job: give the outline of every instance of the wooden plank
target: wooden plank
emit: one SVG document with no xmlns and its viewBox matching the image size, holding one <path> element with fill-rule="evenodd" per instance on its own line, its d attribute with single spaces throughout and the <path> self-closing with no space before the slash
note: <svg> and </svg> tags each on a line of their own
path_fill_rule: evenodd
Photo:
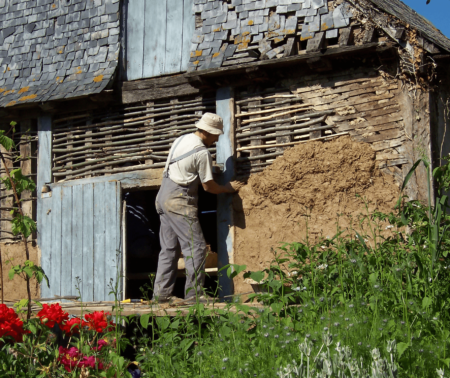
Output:
<svg viewBox="0 0 450 378">
<path fill-rule="evenodd" d="M 41 192 L 42 186 L 47 183 L 51 183 L 52 179 L 51 169 L 52 165 L 52 120 L 51 116 L 45 115 L 38 118 L 38 148 L 37 173 L 37 235 L 38 243 L 41 253 L 41 259 L 40 263 L 44 271 L 51 280 L 52 274 L 52 227 L 53 223 L 52 202 L 52 198 L 41 198 Z M 41 295 L 45 297 L 51 297 L 53 286 L 48 287 L 45 283 L 41 285 Z"/>
<path fill-rule="evenodd" d="M 224 134 L 220 136 L 217 145 L 217 151 L 216 160 L 218 164 L 223 164 L 224 171 L 220 178 L 220 183 L 224 184 L 232 179 L 235 174 L 235 170 L 233 158 L 234 152 L 234 129 L 235 125 L 234 110 L 234 94 L 233 89 L 228 87 L 218 89 L 216 97 L 216 113 L 222 117 L 224 125 Z M 218 264 L 219 269 L 224 266 L 230 263 L 234 263 L 234 226 L 231 194 L 219 194 L 217 202 L 217 214 Z M 233 294 L 233 281 L 229 279 L 225 274 L 219 277 L 220 296 L 222 297 Z"/>
<path fill-rule="evenodd" d="M 389 109 L 384 109 L 385 106 L 381 109 L 376 110 L 372 112 L 369 111 L 365 112 L 356 112 L 356 113 L 344 116 L 333 116 L 329 117 L 329 120 L 333 122 L 339 122 L 347 120 L 355 119 L 360 117 L 365 118 L 369 118 L 369 119 L 377 117 L 383 115 L 387 115 L 399 112 L 400 109 L 398 105 L 392 106 L 393 105 L 388 105 Z M 385 105 L 387 104 L 382 104 Z"/>
<path fill-rule="evenodd" d="M 120 183 L 114 182 L 115 181 L 106 183 L 104 189 L 105 197 L 103 201 L 106 221 L 105 226 L 105 258 L 104 263 L 105 273 L 105 285 L 103 299 L 101 300 L 114 300 L 114 294 L 109 294 L 111 290 L 107 285 L 112 285 L 115 287 L 118 278 L 117 273 L 121 266 L 120 245 L 120 201 L 117 201 L 118 197 L 120 198 Z M 120 286 L 116 289 L 120 290 Z"/>
<path fill-rule="evenodd" d="M 340 132 L 350 130 L 363 128 L 371 126 L 375 126 L 382 125 L 403 120 L 403 116 L 400 114 L 398 114 L 392 117 L 378 117 L 371 119 L 368 121 L 363 122 L 355 124 L 341 124 L 337 126 L 337 128 Z"/>
<path fill-rule="evenodd" d="M 1 184 L 2 188 L 2 195 L 8 196 L 8 197 L 1 199 L 0 203 L 2 208 L 9 208 L 13 207 L 15 203 L 12 190 L 6 190 L 3 184 Z M 2 237 L 10 238 L 13 236 L 10 234 L 11 230 L 11 222 L 8 220 L 2 220 L 0 223 L 0 230 L 5 232 L 0 233 Z M 1 144 L 0 149 L 2 153 L 6 158 L 5 159 L 6 166 L 9 169 L 10 173 L 13 168 L 14 170 L 13 163 L 13 159 L 9 158 L 9 152 Z M 11 219 L 12 217 L 9 210 L 0 210 L 0 217 L 3 219 Z M 1 163 L 1 169 L 5 171 L 5 167 L 2 161 Z M 6 177 L 6 175 L 1 175 Z"/>
<path fill-rule="evenodd" d="M 72 198 L 72 187 L 61 188 L 61 283 L 60 281 L 61 291 L 59 295 L 64 296 L 72 295 L 72 266 L 77 263 L 72 261 L 72 233 L 73 231 L 72 226 L 73 222 L 72 211 L 73 207 Z"/>
<path fill-rule="evenodd" d="M 396 140 L 392 140 L 377 142 L 372 144 L 371 147 L 374 151 L 381 151 L 390 148 L 402 146 L 404 142 L 404 137 Z"/>
<path fill-rule="evenodd" d="M 166 26 L 166 22 L 167 0 L 146 0 L 144 13 L 145 13 L 144 60 L 143 77 L 152 77 L 162 75 L 165 71 L 166 36 L 167 31 Z"/>
<path fill-rule="evenodd" d="M 348 106 L 353 106 L 363 104 L 370 102 L 384 100 L 393 98 L 395 95 L 391 93 L 381 95 L 377 96 L 358 96 L 353 99 L 344 102 L 343 99 L 338 99 L 339 103 L 333 103 L 322 105 L 317 105 L 313 108 L 318 111 L 323 110 L 328 110 L 340 108 Z"/>
<path fill-rule="evenodd" d="M 105 203 L 106 199 L 105 194 L 105 189 L 106 183 L 96 183 L 94 186 L 94 208 L 93 214 L 94 236 L 94 248 L 93 252 L 94 272 L 94 300 L 104 300 L 104 294 L 106 290 L 106 286 L 110 282 L 106 282 L 106 274 L 105 269 L 106 265 L 105 260 L 106 256 L 105 249 L 105 238 L 106 222 L 110 223 L 110 219 L 107 220 L 105 216 Z"/>
<path fill-rule="evenodd" d="M 183 16 L 184 6 L 180 6 L 180 0 L 166 0 L 166 30 L 165 55 L 164 74 L 169 74 L 181 72 L 182 53 L 183 45 Z"/>
<path fill-rule="evenodd" d="M 94 301 L 94 222 L 94 184 L 92 183 L 82 184 L 82 199 L 83 203 L 82 220 L 82 232 L 83 236 L 82 243 L 82 250 L 83 258 L 82 265 L 83 269 L 81 291 L 83 301 Z"/>
<path fill-rule="evenodd" d="M 353 139 L 363 142 L 368 143 L 370 143 L 378 141 L 386 140 L 399 138 L 399 137 L 404 135 L 404 131 L 399 129 L 395 129 L 391 130 L 383 131 L 378 134 L 372 135 L 373 136 L 363 137 L 359 136 L 357 137 L 353 137 Z"/>
<path fill-rule="evenodd" d="M 32 175 L 32 160 L 31 158 L 33 154 L 32 147 L 32 143 L 29 139 L 31 135 L 26 132 L 32 129 L 32 124 L 31 120 L 27 120 L 20 123 L 20 129 L 24 134 L 21 135 L 20 153 L 21 157 L 20 166 L 23 175 Z M 29 191 L 25 191 L 20 195 L 21 200 L 29 200 L 22 202 L 22 209 L 25 215 L 29 216 L 31 219 L 37 219 L 33 217 L 33 206 L 36 202 L 30 200 L 33 196 L 33 193 Z M 35 238 L 35 235 L 30 235 L 29 239 Z"/>
<path fill-rule="evenodd" d="M 127 40 L 126 44 L 127 48 L 126 55 L 127 59 L 126 66 L 126 72 L 127 80 L 135 80 L 143 77 L 144 51 L 144 37 L 146 28 L 145 25 L 145 4 L 148 0 L 134 0 L 128 2 L 127 23 Z"/>
<path fill-rule="evenodd" d="M 238 73 L 245 72 L 245 68 L 256 66 L 261 67 L 259 66 L 283 67 L 302 62 L 314 57 L 337 57 L 357 53 L 376 51 L 379 47 L 378 41 L 364 45 L 358 46 L 348 46 L 331 49 L 327 49 L 326 51 L 321 51 L 309 53 L 278 59 L 274 62 L 273 60 L 265 60 L 247 64 L 238 65 L 230 67 L 213 68 L 186 74 L 188 77 L 199 76 L 205 77 L 212 76 L 219 76 L 231 73 Z M 388 44 L 382 47 L 385 48 L 390 48 L 394 46 L 394 44 Z"/>
<path fill-rule="evenodd" d="M 71 186 L 83 184 L 88 184 L 115 181 L 120 181 L 123 189 L 139 188 L 142 189 L 156 189 L 161 185 L 162 179 L 163 168 L 159 169 L 151 169 L 139 171 L 134 171 L 114 174 L 110 176 L 101 176 L 93 178 L 87 178 L 61 182 L 50 185 L 52 187 L 50 188 Z"/>
<path fill-rule="evenodd" d="M 49 278 L 51 275 L 51 260 L 52 224 L 52 217 L 53 215 L 51 210 L 52 206 L 52 198 L 42 198 L 38 197 L 38 203 L 39 205 L 37 215 L 38 222 L 37 225 L 37 232 L 39 243 L 39 247 L 41 252 L 40 265 Z M 44 281 L 40 287 L 42 297 L 50 297 L 51 293 L 51 290 Z"/>
<path fill-rule="evenodd" d="M 182 48 L 181 71 L 187 71 L 189 61 L 190 57 L 191 39 L 194 33 L 195 29 L 195 16 L 192 11 L 193 1 L 191 0 L 184 0 L 183 17 L 183 25 Z"/>
<path fill-rule="evenodd" d="M 71 248 L 72 254 L 72 270 L 71 291 L 71 295 L 79 295 L 76 289 L 77 281 L 77 276 L 81 281 L 83 278 L 83 185 L 76 185 L 76 186 L 64 188 L 65 189 L 72 188 L 72 223 L 72 244 Z M 82 289 L 83 282 L 81 282 L 80 289 Z"/>
<path fill-rule="evenodd" d="M 365 130 L 361 129 L 355 130 L 351 130 L 349 131 L 350 135 L 363 135 L 367 133 L 376 132 L 392 129 L 401 127 L 401 125 L 397 123 L 386 123 L 388 124 L 384 124 L 376 126 L 370 127 L 371 128 Z"/>
<path fill-rule="evenodd" d="M 50 297 L 57 295 L 61 295 L 61 284 L 63 279 L 62 274 L 62 257 L 61 253 L 62 249 L 62 228 L 61 230 L 62 222 L 62 189 L 58 187 L 52 190 L 52 206 L 51 210 L 52 214 L 52 230 L 51 247 L 49 252 L 51 255 L 51 264 L 50 269 L 47 273 L 50 281 Z"/>
</svg>

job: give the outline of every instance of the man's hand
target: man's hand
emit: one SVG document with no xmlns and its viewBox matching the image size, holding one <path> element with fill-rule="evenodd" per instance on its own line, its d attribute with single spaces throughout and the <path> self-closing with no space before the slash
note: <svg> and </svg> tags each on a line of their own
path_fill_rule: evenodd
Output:
<svg viewBox="0 0 450 378">
<path fill-rule="evenodd" d="M 242 181 L 234 180 L 236 181 L 229 182 L 228 184 L 230 185 L 234 192 L 238 192 L 246 183 Z"/>
<path fill-rule="evenodd" d="M 215 181 L 212 180 L 205 183 L 202 183 L 204 190 L 210 193 L 216 194 L 225 193 L 234 193 L 238 191 L 245 183 L 241 181 L 233 181 L 228 183 L 224 185 L 220 185 L 215 182 Z"/>
</svg>

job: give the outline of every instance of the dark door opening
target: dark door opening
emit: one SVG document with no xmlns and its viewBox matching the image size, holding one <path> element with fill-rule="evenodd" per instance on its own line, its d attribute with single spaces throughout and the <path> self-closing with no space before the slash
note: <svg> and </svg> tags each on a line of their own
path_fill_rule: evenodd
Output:
<svg viewBox="0 0 450 378">
<path fill-rule="evenodd" d="M 126 250 L 125 254 L 126 264 L 125 277 L 126 281 L 124 297 L 133 299 L 140 298 L 152 298 L 152 282 L 149 277 L 153 280 L 157 270 L 158 258 L 160 250 L 159 234 L 160 224 L 159 216 L 156 211 L 155 201 L 158 190 L 144 190 L 124 192 L 124 199 L 127 205 L 126 216 Z M 217 252 L 217 196 L 206 192 L 199 186 L 199 219 L 208 248 L 213 253 L 207 257 L 205 288 L 210 295 L 217 293 L 217 255 L 213 254 Z M 185 279 L 183 270 L 179 270 L 173 295 L 184 298 L 184 291 Z"/>
</svg>

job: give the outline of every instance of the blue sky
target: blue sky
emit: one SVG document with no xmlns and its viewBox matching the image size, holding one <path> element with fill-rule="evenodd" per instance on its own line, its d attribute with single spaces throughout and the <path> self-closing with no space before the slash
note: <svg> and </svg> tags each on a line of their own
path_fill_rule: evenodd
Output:
<svg viewBox="0 0 450 378">
<path fill-rule="evenodd" d="M 450 12 L 450 0 L 431 0 L 429 5 L 426 4 L 426 0 L 402 0 L 404 3 L 426 18 L 430 21 L 445 35 L 450 39 L 450 24 L 449 20 Z"/>
</svg>

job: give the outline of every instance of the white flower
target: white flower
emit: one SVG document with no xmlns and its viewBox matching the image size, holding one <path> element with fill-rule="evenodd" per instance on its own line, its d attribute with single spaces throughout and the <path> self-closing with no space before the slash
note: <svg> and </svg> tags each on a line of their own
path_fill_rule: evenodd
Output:
<svg viewBox="0 0 450 378">
<path fill-rule="evenodd" d="M 386 230 L 394 228 L 394 226 L 392 225 L 388 225 L 390 226 L 386 226 L 385 230 L 386 228 Z"/>
</svg>

